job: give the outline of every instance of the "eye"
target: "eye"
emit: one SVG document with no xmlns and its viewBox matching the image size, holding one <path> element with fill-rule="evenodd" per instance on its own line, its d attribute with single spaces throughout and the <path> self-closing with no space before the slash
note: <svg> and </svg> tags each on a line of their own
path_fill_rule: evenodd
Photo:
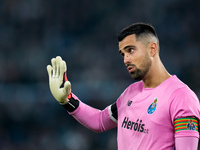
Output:
<svg viewBox="0 0 200 150">
<path fill-rule="evenodd" d="M 131 47 L 129 50 L 129 53 L 133 53 L 134 51 L 133 47 L 132 49 Z"/>
<path fill-rule="evenodd" d="M 124 57 L 124 53 L 121 51 L 119 51 L 119 54 L 123 57 Z"/>
<path fill-rule="evenodd" d="M 121 56 L 124 57 L 124 53 L 120 53 Z"/>
</svg>

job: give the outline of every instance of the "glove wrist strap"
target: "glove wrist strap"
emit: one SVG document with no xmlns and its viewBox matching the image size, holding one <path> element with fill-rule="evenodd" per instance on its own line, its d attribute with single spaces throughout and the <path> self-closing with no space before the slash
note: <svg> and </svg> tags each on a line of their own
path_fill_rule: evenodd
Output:
<svg viewBox="0 0 200 150">
<path fill-rule="evenodd" d="M 60 104 L 69 112 L 72 112 L 76 110 L 78 108 L 79 104 L 79 100 L 75 99 L 71 93 L 70 92 L 70 96 L 68 96 L 68 100 L 70 100 L 66 103 L 64 104 Z"/>
</svg>

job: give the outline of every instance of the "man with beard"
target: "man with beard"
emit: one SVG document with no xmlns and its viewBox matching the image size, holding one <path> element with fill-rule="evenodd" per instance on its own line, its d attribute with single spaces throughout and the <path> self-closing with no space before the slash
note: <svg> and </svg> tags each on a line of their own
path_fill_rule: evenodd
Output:
<svg viewBox="0 0 200 150">
<path fill-rule="evenodd" d="M 178 79 L 176 75 L 171 75 L 168 73 L 160 59 L 159 53 L 160 49 L 158 36 L 153 26 L 145 23 L 135 23 L 123 29 L 118 35 L 119 49 L 119 54 L 123 57 L 125 65 L 132 78 L 139 81 L 128 86 L 114 104 L 107 107 L 102 111 L 91 107 L 85 104 L 76 97 L 71 91 L 71 85 L 66 76 L 66 63 L 59 56 L 51 60 L 52 65 L 47 66 L 49 77 L 50 90 L 55 98 L 61 105 L 65 107 L 70 114 L 83 125 L 92 130 L 98 132 L 103 132 L 112 128 L 118 127 L 118 136 L 117 138 L 119 150 L 181 150 L 196 150 L 198 145 L 198 140 L 199 136 L 198 129 L 200 114 L 200 107 L 198 98 L 189 87 Z M 195 125 L 195 128 L 187 128 L 189 120 Z"/>
</svg>

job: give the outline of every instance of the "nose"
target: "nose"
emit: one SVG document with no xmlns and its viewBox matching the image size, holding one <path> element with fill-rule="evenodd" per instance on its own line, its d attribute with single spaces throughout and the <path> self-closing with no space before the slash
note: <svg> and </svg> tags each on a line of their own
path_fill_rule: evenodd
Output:
<svg viewBox="0 0 200 150">
<path fill-rule="evenodd" d="M 130 63 L 130 61 L 131 61 L 129 56 L 127 55 L 129 54 L 124 54 L 124 64 L 126 65 Z"/>
</svg>

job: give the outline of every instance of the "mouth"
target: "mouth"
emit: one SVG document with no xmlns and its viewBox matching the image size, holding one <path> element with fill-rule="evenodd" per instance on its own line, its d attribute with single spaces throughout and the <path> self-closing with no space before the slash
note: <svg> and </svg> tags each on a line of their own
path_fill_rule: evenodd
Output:
<svg viewBox="0 0 200 150">
<path fill-rule="evenodd" d="M 133 73 L 135 70 L 135 66 L 133 65 L 127 65 L 127 69 L 129 73 Z"/>
</svg>

